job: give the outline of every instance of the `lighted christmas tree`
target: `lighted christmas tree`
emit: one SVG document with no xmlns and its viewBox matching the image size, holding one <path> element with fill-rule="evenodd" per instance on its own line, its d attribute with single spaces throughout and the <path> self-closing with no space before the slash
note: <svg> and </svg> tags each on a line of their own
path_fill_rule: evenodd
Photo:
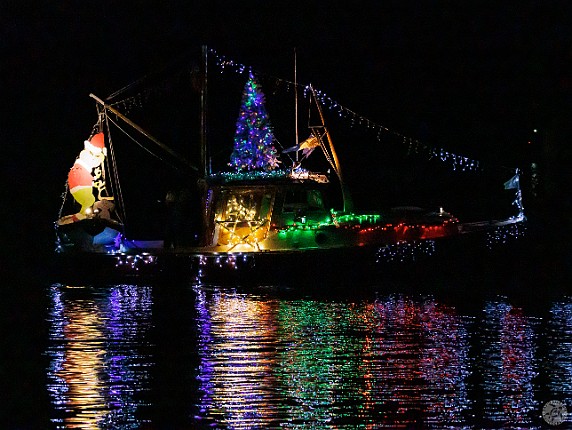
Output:
<svg viewBox="0 0 572 430">
<path fill-rule="evenodd" d="M 275 169 L 279 163 L 276 150 L 273 144 L 274 136 L 265 106 L 265 97 L 258 82 L 251 72 L 243 92 L 240 111 L 236 124 L 236 129 L 234 141 L 234 149 L 231 155 L 230 165 L 238 171 L 270 171 Z"/>
</svg>

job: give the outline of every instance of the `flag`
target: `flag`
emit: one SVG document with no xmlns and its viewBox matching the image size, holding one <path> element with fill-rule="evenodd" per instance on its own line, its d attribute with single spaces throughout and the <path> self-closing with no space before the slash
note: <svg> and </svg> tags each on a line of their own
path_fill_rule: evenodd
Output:
<svg viewBox="0 0 572 430">
<path fill-rule="evenodd" d="M 504 183 L 504 188 L 505 190 L 514 189 L 519 189 L 520 187 L 519 178 L 519 174 L 517 173 L 510 179 Z"/>
<path fill-rule="evenodd" d="M 288 148 L 281 152 L 286 153 L 303 150 L 304 156 L 308 156 L 314 149 L 320 145 L 319 140 L 313 135 L 312 135 L 301 143 L 299 145 Z"/>
<path fill-rule="evenodd" d="M 304 141 L 299 145 L 301 150 L 303 151 L 304 156 L 306 156 L 310 155 L 313 150 L 320 145 L 320 143 L 318 139 L 313 135 L 312 135 Z"/>
<path fill-rule="evenodd" d="M 299 145 L 295 145 L 297 146 L 290 147 L 286 149 L 283 150 L 282 153 L 287 153 L 297 151 L 299 150 Z"/>
</svg>

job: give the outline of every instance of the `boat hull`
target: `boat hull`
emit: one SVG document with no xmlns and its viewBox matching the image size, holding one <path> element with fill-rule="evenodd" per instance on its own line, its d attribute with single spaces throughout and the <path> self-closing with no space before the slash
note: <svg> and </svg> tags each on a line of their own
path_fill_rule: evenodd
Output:
<svg viewBox="0 0 572 430">
<path fill-rule="evenodd" d="M 119 246 L 122 235 L 120 232 L 123 226 L 120 223 L 105 219 L 97 218 L 90 218 L 79 221 L 62 225 L 57 225 L 56 230 L 58 252 L 81 252 L 88 253 L 107 252 L 119 249 Z"/>
<path fill-rule="evenodd" d="M 515 256 L 513 243 L 522 243 L 525 229 L 523 222 L 481 228 L 462 234 L 434 239 L 426 239 L 360 246 L 281 251 L 237 252 L 212 252 L 198 249 L 186 252 L 163 250 L 155 252 L 129 253 L 63 253 L 56 256 L 53 267 L 54 281 L 74 280 L 84 282 L 147 282 L 151 280 L 219 285 L 304 285 L 309 287 L 323 285 L 354 285 L 358 282 L 377 282 L 384 279 L 417 280 L 474 272 L 483 273 L 493 270 L 496 261 L 501 265 Z"/>
</svg>

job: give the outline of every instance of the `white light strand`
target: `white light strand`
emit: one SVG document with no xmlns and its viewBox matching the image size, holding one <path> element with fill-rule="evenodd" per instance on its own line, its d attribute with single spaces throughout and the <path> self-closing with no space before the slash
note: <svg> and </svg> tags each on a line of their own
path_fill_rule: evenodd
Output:
<svg viewBox="0 0 572 430">
<path fill-rule="evenodd" d="M 492 231 L 487 233 L 486 240 L 486 245 L 489 250 L 493 250 L 498 248 L 504 245 L 508 244 L 525 236 L 526 232 L 526 226 L 523 222 L 519 222 L 513 224 L 502 226 L 496 228 Z"/>
<path fill-rule="evenodd" d="M 148 254 L 127 255 L 121 254 L 116 256 L 116 268 L 122 268 L 137 272 L 144 266 L 150 265 L 154 265 L 156 262 L 156 256 Z"/>
<path fill-rule="evenodd" d="M 359 126 L 366 128 L 376 134 L 377 140 L 381 142 L 383 133 L 389 133 L 402 139 L 405 144 L 409 143 L 408 154 L 420 154 L 424 153 L 429 159 L 437 159 L 445 163 L 449 163 L 454 170 L 468 171 L 467 170 L 477 171 L 481 169 L 480 162 L 476 160 L 449 152 L 442 148 L 437 148 L 424 144 L 418 140 L 410 138 L 398 132 L 392 130 L 365 117 L 350 109 L 345 107 L 321 91 L 314 88 L 314 92 L 322 105 L 331 111 L 337 113 L 339 117 L 348 121 L 352 127 Z M 216 59 L 216 63 L 221 69 L 221 73 L 228 69 L 241 74 L 247 71 L 252 73 L 252 67 L 236 62 L 218 54 L 211 48 L 210 53 L 214 55 Z M 298 86 L 302 88 L 304 98 L 309 98 L 312 88 L 308 85 L 302 85 L 280 78 L 273 77 L 277 83 L 285 83 L 287 89 Z"/>
<path fill-rule="evenodd" d="M 517 182 L 518 186 L 515 195 L 515 199 L 512 204 L 517 207 L 518 211 L 517 219 L 522 220 L 525 218 L 524 213 L 524 209 L 523 205 L 521 188 L 520 183 L 520 171 L 517 167 L 515 174 L 517 178 Z"/>
<path fill-rule="evenodd" d="M 423 258 L 432 256 L 436 250 L 436 245 L 434 240 L 425 240 L 423 241 L 407 242 L 403 241 L 395 244 L 390 244 L 383 247 L 379 248 L 376 254 L 376 263 L 411 263 Z"/>
</svg>

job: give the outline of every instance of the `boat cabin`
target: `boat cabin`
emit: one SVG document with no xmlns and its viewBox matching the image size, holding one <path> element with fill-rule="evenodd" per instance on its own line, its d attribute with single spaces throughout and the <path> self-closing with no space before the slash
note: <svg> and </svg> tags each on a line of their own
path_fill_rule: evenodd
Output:
<svg viewBox="0 0 572 430">
<path fill-rule="evenodd" d="M 315 226 L 332 223 L 332 218 L 326 202 L 325 184 L 312 181 L 301 181 L 283 180 L 279 181 L 249 182 L 210 185 L 207 195 L 207 230 L 206 245 L 212 247 L 224 247 L 228 251 L 235 248 L 240 249 L 245 247 L 251 251 L 261 250 L 261 243 L 267 239 L 270 234 L 296 225 Z"/>
</svg>

